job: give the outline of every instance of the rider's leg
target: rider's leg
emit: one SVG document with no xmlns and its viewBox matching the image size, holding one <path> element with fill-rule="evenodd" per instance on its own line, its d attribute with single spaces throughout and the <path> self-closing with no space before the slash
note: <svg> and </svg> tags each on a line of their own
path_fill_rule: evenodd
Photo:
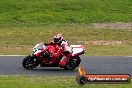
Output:
<svg viewBox="0 0 132 88">
<path fill-rule="evenodd" d="M 68 55 L 63 56 L 59 63 L 60 67 L 65 67 L 67 63 L 71 58 L 72 54 L 68 54 Z"/>
</svg>

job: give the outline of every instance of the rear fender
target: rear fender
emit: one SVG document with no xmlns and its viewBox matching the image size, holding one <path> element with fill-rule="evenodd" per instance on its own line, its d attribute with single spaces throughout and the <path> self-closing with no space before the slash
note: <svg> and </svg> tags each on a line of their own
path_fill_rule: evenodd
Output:
<svg viewBox="0 0 132 88">
<path fill-rule="evenodd" d="M 85 53 L 84 51 L 84 47 L 81 45 L 71 45 L 72 49 L 73 53 L 72 51 L 72 56 L 78 56 Z"/>
</svg>

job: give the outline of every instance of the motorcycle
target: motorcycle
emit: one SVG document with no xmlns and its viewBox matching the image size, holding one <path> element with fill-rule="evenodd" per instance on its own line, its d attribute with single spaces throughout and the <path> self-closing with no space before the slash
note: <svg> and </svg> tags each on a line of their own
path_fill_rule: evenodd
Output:
<svg viewBox="0 0 132 88">
<path fill-rule="evenodd" d="M 58 58 L 56 63 L 51 63 L 53 64 L 48 63 L 52 60 L 52 56 L 48 53 L 47 48 L 48 46 L 43 43 L 38 43 L 40 44 L 35 44 L 37 45 L 33 48 L 32 53 L 33 54 L 26 56 L 28 57 L 25 57 L 22 63 L 23 67 L 27 69 L 31 69 L 36 68 L 39 64 L 41 68 L 42 67 L 58 67 L 62 68 L 59 64 L 59 63 L 63 56 L 69 52 L 70 51 L 65 50 L 59 58 Z M 84 54 L 84 47 L 81 45 L 70 45 L 70 46 L 72 50 L 72 55 L 71 59 L 67 62 L 65 67 L 62 67 L 66 70 L 72 70 L 79 66 L 79 65 L 81 61 L 80 57 L 79 56 L 83 54 Z"/>
</svg>

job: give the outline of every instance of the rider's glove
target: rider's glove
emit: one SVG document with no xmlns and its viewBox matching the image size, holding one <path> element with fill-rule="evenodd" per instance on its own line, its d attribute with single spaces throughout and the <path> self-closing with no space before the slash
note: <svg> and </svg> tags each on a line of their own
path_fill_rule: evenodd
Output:
<svg viewBox="0 0 132 88">
<path fill-rule="evenodd" d="M 46 46 L 48 46 L 48 44 L 46 43 L 43 44 Z"/>
<path fill-rule="evenodd" d="M 60 52 L 64 52 L 64 47 L 62 46 L 58 49 Z"/>
</svg>

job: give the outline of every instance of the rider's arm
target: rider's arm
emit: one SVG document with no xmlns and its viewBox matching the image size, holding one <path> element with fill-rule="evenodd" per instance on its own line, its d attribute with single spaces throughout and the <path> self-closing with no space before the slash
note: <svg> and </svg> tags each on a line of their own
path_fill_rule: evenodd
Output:
<svg viewBox="0 0 132 88">
<path fill-rule="evenodd" d="M 47 45 L 53 45 L 54 43 L 53 39 L 52 41 L 48 42 Z"/>
</svg>

